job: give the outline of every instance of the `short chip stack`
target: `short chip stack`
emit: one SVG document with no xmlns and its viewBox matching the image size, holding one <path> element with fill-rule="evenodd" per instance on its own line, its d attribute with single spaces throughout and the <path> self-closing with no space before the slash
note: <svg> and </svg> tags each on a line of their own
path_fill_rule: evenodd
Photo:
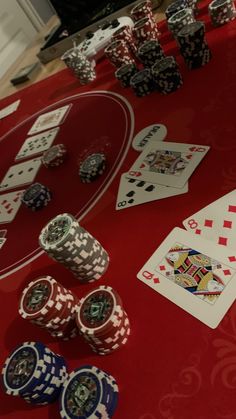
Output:
<svg viewBox="0 0 236 419">
<path fill-rule="evenodd" d="M 212 24 L 217 27 L 229 22 L 230 21 L 234 19 L 236 15 L 236 11 L 235 7 L 234 2 L 233 0 L 214 0 L 209 4 L 208 9 Z"/>
<path fill-rule="evenodd" d="M 64 144 L 58 144 L 53 146 L 43 153 L 42 160 L 43 165 L 47 168 L 56 167 L 60 166 L 64 161 L 67 153 L 66 148 Z"/>
<path fill-rule="evenodd" d="M 51 200 L 52 195 L 49 189 L 45 186 L 40 183 L 35 183 L 30 186 L 30 187 L 26 189 L 22 196 L 21 200 L 24 205 L 29 208 L 33 211 L 41 210 L 44 206 L 45 208 Z"/>
<path fill-rule="evenodd" d="M 22 317 L 42 328 L 47 330 L 52 336 L 66 340 L 77 336 L 77 329 L 75 321 L 75 315 L 77 307 L 78 299 L 71 291 L 66 289 L 54 279 L 49 276 L 45 276 L 30 282 L 26 288 L 23 291 L 20 302 L 19 308 L 19 312 Z"/>
<path fill-rule="evenodd" d="M 72 272 L 81 283 L 93 282 L 99 279 L 104 274 L 108 267 L 109 263 L 109 256 L 98 241 L 89 233 L 79 225 L 78 221 L 70 214 L 65 213 L 57 216 L 48 223 L 42 230 L 39 237 L 39 243 L 42 249 L 53 259 L 61 263 Z"/>
<path fill-rule="evenodd" d="M 152 67 L 155 63 L 155 62 L 164 58 L 165 56 L 159 41 L 155 40 L 150 40 L 143 43 L 138 50 L 138 57 L 145 67 Z"/>
<path fill-rule="evenodd" d="M 89 83 L 96 79 L 96 73 L 95 68 L 96 64 L 95 61 L 90 61 L 85 55 L 81 53 L 78 48 L 75 47 L 65 52 L 61 58 L 65 63 L 73 72 L 76 77 L 80 79 L 80 83 L 84 85 Z"/>
<path fill-rule="evenodd" d="M 77 311 L 76 320 L 80 333 L 85 339 L 87 341 L 94 352 L 100 355 L 105 355 L 111 353 L 125 345 L 130 334 L 130 325 L 128 317 L 123 307 L 121 299 L 117 292 L 109 286 L 101 286 L 89 293 L 79 301 Z"/>
<path fill-rule="evenodd" d="M 39 342 L 24 342 L 16 348 L 6 360 L 2 370 L 2 381 L 5 392 L 9 395 L 22 397 L 27 402 L 34 405 L 46 405 L 56 400 L 59 396 L 64 382 L 68 375 L 65 362 L 63 358 L 53 352 L 43 344 Z"/>
<path fill-rule="evenodd" d="M 182 79 L 177 62 L 173 56 L 169 56 L 161 60 L 156 62 L 152 68 L 152 73 L 155 84 L 158 91 L 163 94 L 167 94 L 171 93 L 175 91 L 182 86 L 183 82 Z"/>
<path fill-rule="evenodd" d="M 138 72 L 132 77 L 130 81 L 130 85 L 136 95 L 136 96 L 141 97 L 145 96 L 151 93 L 154 89 L 154 85 L 153 78 L 151 72 L 148 68 L 146 68 Z"/>
<path fill-rule="evenodd" d="M 80 180 L 84 183 L 90 183 L 94 181 L 100 177 L 104 172 L 106 168 L 106 156 L 102 153 L 92 153 L 80 162 L 79 167 L 79 172 Z"/>
<path fill-rule="evenodd" d="M 180 46 L 180 50 L 189 69 L 196 69 L 201 67 L 207 64 L 211 59 L 212 55 L 210 50 L 205 39 L 205 27 L 203 22 L 197 21 L 185 26 L 181 30 L 177 35 L 178 42 Z"/>
<path fill-rule="evenodd" d="M 118 387 L 115 379 L 110 375 L 94 366 L 86 365 L 79 368 L 70 373 L 64 383 L 60 399 L 60 414 L 62 419 L 110 419 L 113 415 L 116 409 L 118 400 Z"/>
<path fill-rule="evenodd" d="M 135 64 L 133 63 L 129 63 L 131 64 L 125 64 L 118 69 L 115 73 L 115 77 L 120 81 L 122 87 L 129 87 L 130 85 L 130 81 L 133 75 L 136 74 L 138 70 Z"/>
<path fill-rule="evenodd" d="M 176 37 L 179 31 L 186 25 L 191 23 L 195 21 L 193 10 L 190 8 L 185 8 L 187 9 L 183 9 L 172 15 L 168 20 L 168 26 L 169 30 L 173 33 L 174 37 Z"/>
<path fill-rule="evenodd" d="M 132 31 L 136 45 L 139 47 L 143 44 L 142 43 L 151 39 L 158 40 L 159 36 L 159 32 L 156 25 L 155 21 L 152 20 L 147 17 L 144 17 L 135 23 L 134 27 L 133 27 Z"/>
</svg>

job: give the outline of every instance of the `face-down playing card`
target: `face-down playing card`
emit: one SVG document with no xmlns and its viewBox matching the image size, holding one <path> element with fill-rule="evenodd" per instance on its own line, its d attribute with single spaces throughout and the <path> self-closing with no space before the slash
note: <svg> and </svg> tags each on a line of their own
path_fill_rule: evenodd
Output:
<svg viewBox="0 0 236 419">
<path fill-rule="evenodd" d="M 119 210 L 133 206 L 145 203 L 170 197 L 175 195 L 179 195 L 188 192 L 188 184 L 186 183 L 182 189 L 169 187 L 148 182 L 144 181 L 141 179 L 132 179 L 127 177 L 128 173 L 124 173 L 121 177 L 120 182 L 116 205 L 116 210 Z"/>
<path fill-rule="evenodd" d="M 28 160 L 25 162 L 14 165 L 10 167 L 0 184 L 0 192 L 6 190 L 11 189 L 17 187 L 21 185 L 25 185 L 30 183 L 33 182 L 39 169 L 41 165 L 41 160 L 38 158 L 34 158 L 36 159 Z"/>
<path fill-rule="evenodd" d="M 177 188 L 182 188 L 208 151 L 210 147 L 206 146 L 168 142 L 163 142 L 165 143 L 150 141 L 133 165 L 128 173 L 130 177 L 138 179 L 140 177 L 147 181 Z"/>
<path fill-rule="evenodd" d="M 202 209 L 183 221 L 183 224 L 185 228 L 195 234 L 224 246 L 228 246 L 236 252 L 236 189 L 235 189 Z"/>
<path fill-rule="evenodd" d="M 0 195 L 0 223 L 8 223 L 12 221 L 15 217 L 20 207 L 21 203 L 21 197 L 24 191 L 25 190 L 20 190 L 22 191 L 17 191 L 8 193 L 6 194 Z M 0 238 L 5 238 L 6 232 L 6 230 L 1 230 L 0 233 Z"/>
<path fill-rule="evenodd" d="M 236 296 L 236 289 L 235 285 L 236 277 L 236 259 L 227 248 L 222 247 L 201 238 L 179 228 L 175 228 L 167 237 L 139 272 L 137 276 L 140 280 L 168 299 L 176 304 L 184 310 L 212 328 L 216 328 L 234 301 Z"/>
<path fill-rule="evenodd" d="M 43 114 L 38 117 L 31 128 L 28 133 L 28 135 L 32 135 L 38 132 L 46 130 L 54 127 L 63 123 L 72 105 L 70 104 L 69 104 L 49 112 Z"/>
<path fill-rule="evenodd" d="M 36 135 L 28 138 L 26 139 L 18 153 L 15 159 L 16 161 L 39 154 L 50 148 L 58 133 L 60 129 L 59 127 L 52 129 Z"/>
</svg>

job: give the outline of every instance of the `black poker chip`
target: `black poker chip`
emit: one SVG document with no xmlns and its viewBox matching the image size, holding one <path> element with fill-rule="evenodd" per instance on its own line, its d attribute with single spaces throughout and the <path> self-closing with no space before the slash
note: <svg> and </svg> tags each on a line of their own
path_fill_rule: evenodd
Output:
<svg viewBox="0 0 236 419">
<path fill-rule="evenodd" d="M 104 172 L 106 168 L 106 156 L 102 153 L 93 153 L 80 163 L 79 171 L 79 175 L 82 182 L 85 183 L 90 183 L 92 182 L 101 176 Z"/>
<path fill-rule="evenodd" d="M 236 11 L 235 6 L 233 0 L 214 0 L 209 4 L 208 9 L 209 13 L 213 26 L 217 27 L 229 22 L 230 21 L 234 19 L 236 15 Z"/>
<path fill-rule="evenodd" d="M 131 78 L 130 83 L 131 88 L 133 89 L 136 95 L 136 96 L 141 97 L 145 96 L 151 93 L 154 89 L 154 85 L 153 78 L 151 72 L 148 68 L 146 68 L 138 72 Z"/>
<path fill-rule="evenodd" d="M 156 88 L 159 92 L 163 94 L 167 94 L 171 93 L 175 91 L 182 86 L 183 82 L 181 74 L 179 70 L 178 64 L 173 56 L 169 56 L 156 62 L 152 68 L 152 73 Z"/>
<path fill-rule="evenodd" d="M 135 64 L 133 63 L 128 63 L 130 64 L 125 64 L 120 67 L 115 73 L 115 77 L 119 80 L 123 88 L 124 87 L 129 87 L 130 85 L 130 81 L 132 77 L 138 70 Z"/>
<path fill-rule="evenodd" d="M 51 200 L 51 195 L 52 197 L 51 191 L 45 186 L 40 183 L 34 183 L 26 190 L 22 196 L 21 200 L 24 205 L 29 208 L 33 211 L 35 211 L 39 210 L 48 205 L 48 204 Z"/>
<path fill-rule="evenodd" d="M 145 42 L 139 47 L 138 52 L 138 54 L 137 52 L 138 57 L 145 67 L 152 67 L 155 62 L 164 58 L 165 56 L 161 46 L 158 40 L 149 40 Z"/>
</svg>

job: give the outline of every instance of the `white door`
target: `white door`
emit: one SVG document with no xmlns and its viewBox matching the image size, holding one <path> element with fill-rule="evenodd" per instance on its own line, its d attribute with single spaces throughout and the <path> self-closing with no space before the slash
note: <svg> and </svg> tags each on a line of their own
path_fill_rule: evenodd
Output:
<svg viewBox="0 0 236 419">
<path fill-rule="evenodd" d="M 0 77 L 4 76 L 3 75 L 19 56 L 30 43 L 34 38 L 37 33 L 35 28 L 27 17 L 18 3 L 17 0 L 0 0 Z"/>
</svg>

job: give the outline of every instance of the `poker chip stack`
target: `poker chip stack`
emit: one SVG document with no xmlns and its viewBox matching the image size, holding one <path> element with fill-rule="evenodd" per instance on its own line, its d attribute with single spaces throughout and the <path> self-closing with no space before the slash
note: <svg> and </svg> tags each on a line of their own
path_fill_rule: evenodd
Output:
<svg viewBox="0 0 236 419">
<path fill-rule="evenodd" d="M 137 47 L 141 47 L 142 43 L 151 39 L 158 40 L 159 38 L 159 32 L 157 28 L 157 26 L 154 20 L 153 20 L 148 17 L 144 17 L 136 22 L 132 30 L 133 36 Z"/>
<path fill-rule="evenodd" d="M 210 50 L 205 39 L 205 27 L 203 22 L 196 21 L 182 28 L 180 32 L 177 35 L 178 42 L 180 46 L 180 51 L 183 56 L 186 63 L 189 69 L 196 69 L 201 67 L 208 63 L 211 59 L 212 55 Z"/>
<path fill-rule="evenodd" d="M 209 4 L 208 9 L 212 24 L 217 27 L 218 26 L 222 25 L 234 19 L 236 15 L 236 11 L 235 7 L 234 2 L 233 0 L 214 0 Z"/>
<path fill-rule="evenodd" d="M 143 1 L 142 1 L 137 4 L 132 8 L 130 13 L 132 18 L 134 21 L 138 21 L 143 18 L 146 17 L 150 19 L 151 20 L 155 21 L 155 20 L 152 9 L 152 1 L 150 0 L 145 0 Z"/>
<path fill-rule="evenodd" d="M 168 94 L 173 92 L 182 86 L 183 83 L 181 74 L 180 73 L 178 65 L 174 57 L 173 56 L 169 56 L 161 60 L 156 62 L 152 68 L 152 73 L 155 84 L 158 91 L 163 94 Z"/>
<path fill-rule="evenodd" d="M 54 279 L 49 276 L 45 276 L 30 282 L 27 287 L 23 291 L 19 306 L 19 313 L 23 318 L 40 327 L 47 330 L 52 336 L 66 340 L 77 336 L 77 329 L 75 321 L 75 317 L 78 301 L 77 297 L 69 290 L 66 289 Z"/>
<path fill-rule="evenodd" d="M 42 162 L 45 167 L 48 168 L 60 166 L 64 161 L 67 153 L 66 148 L 64 144 L 58 144 L 53 146 L 46 151 L 44 153 L 42 157 Z"/>
<path fill-rule="evenodd" d="M 186 0 L 176 0 L 168 6 L 165 12 L 165 13 L 167 20 L 169 20 L 171 16 L 180 11 L 181 10 L 188 8 Z"/>
<path fill-rule="evenodd" d="M 2 370 L 2 381 L 5 392 L 9 395 L 22 397 L 27 403 L 35 405 L 46 405 L 56 400 L 60 395 L 63 383 L 68 376 L 65 361 L 61 356 L 57 355 L 43 344 L 39 342 L 24 342 L 15 349 L 6 360 Z"/>
<path fill-rule="evenodd" d="M 87 57 L 78 50 L 79 49 L 75 47 L 65 52 L 61 58 L 65 63 L 73 72 L 76 77 L 80 80 L 80 83 L 84 85 L 89 83 L 96 79 L 96 75 L 95 68 L 96 64 L 94 60 L 90 61 Z"/>
<path fill-rule="evenodd" d="M 155 40 L 150 40 L 143 43 L 138 50 L 138 57 L 145 67 L 152 67 L 156 61 L 163 59 L 165 56 L 159 41 Z"/>
<path fill-rule="evenodd" d="M 128 317 L 123 307 L 121 299 L 117 292 L 109 286 L 100 286 L 100 287 L 90 292 L 79 301 L 77 309 L 76 322 L 81 335 L 82 335 L 94 352 L 100 355 L 105 355 L 111 353 L 125 345 L 130 334 L 130 325 Z"/>
<path fill-rule="evenodd" d="M 134 63 L 134 59 L 132 53 L 131 53 L 127 44 L 124 40 L 120 39 L 116 39 L 108 45 L 105 49 L 105 54 L 109 61 L 117 68 L 118 68 L 125 64 Z"/>
<path fill-rule="evenodd" d="M 131 53 L 135 56 L 137 50 L 133 36 L 132 30 L 130 26 L 127 25 L 120 28 L 116 31 L 114 33 L 112 36 L 111 41 L 112 42 L 116 40 L 121 40 L 125 42 L 129 49 Z"/>
<path fill-rule="evenodd" d="M 94 419 L 110 419 L 113 415 L 116 409 L 118 400 L 118 386 L 115 379 L 110 375 L 94 366 L 90 365 L 85 365 L 71 372 L 68 377 L 64 382 L 60 399 L 60 414 L 63 419 L 87 418 Z"/>
<path fill-rule="evenodd" d="M 193 10 L 191 8 L 187 8 L 179 11 L 171 16 L 168 20 L 168 27 L 171 32 L 172 32 L 175 39 L 177 35 L 180 30 L 186 25 L 191 23 L 195 21 Z"/>
<path fill-rule="evenodd" d="M 150 69 L 146 68 L 138 72 L 133 76 L 132 77 L 130 81 L 130 86 L 133 90 L 136 95 L 136 96 L 141 97 L 145 96 L 151 93 L 154 89 L 154 83 L 152 75 Z"/>
<path fill-rule="evenodd" d="M 115 73 L 115 77 L 120 81 L 122 87 L 129 87 L 130 85 L 130 81 L 133 75 L 137 73 L 138 70 L 135 64 L 133 63 L 129 63 L 131 64 L 125 64 L 118 69 L 117 70 Z"/>
<path fill-rule="evenodd" d="M 92 153 L 80 162 L 79 167 L 79 173 L 80 179 L 82 183 L 90 183 L 94 181 L 100 177 L 104 172 L 106 168 L 106 156 L 102 153 Z"/>
<path fill-rule="evenodd" d="M 45 208 L 51 200 L 51 193 L 49 189 L 45 186 L 40 183 L 35 183 L 26 189 L 21 198 L 22 203 L 33 211 L 41 210 L 44 206 Z"/>
<path fill-rule="evenodd" d="M 78 278 L 81 283 L 93 282 L 101 278 L 107 269 L 109 264 L 109 257 L 107 253 L 101 245 L 91 234 L 81 227 L 76 219 L 72 215 L 65 213 L 57 216 L 50 221 L 42 230 L 39 237 L 39 245 L 52 259 L 62 264 L 72 272 L 76 278 Z"/>
</svg>

